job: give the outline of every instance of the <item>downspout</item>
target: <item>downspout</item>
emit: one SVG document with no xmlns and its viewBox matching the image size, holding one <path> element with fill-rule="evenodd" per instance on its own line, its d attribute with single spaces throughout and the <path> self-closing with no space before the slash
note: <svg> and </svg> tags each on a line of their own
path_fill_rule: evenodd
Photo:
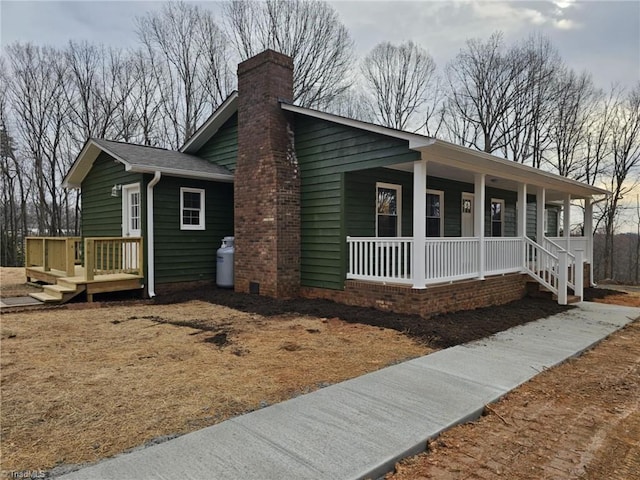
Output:
<svg viewBox="0 0 640 480">
<path fill-rule="evenodd" d="M 147 246 L 147 289 L 149 297 L 152 298 L 155 296 L 154 248 L 154 204 L 153 190 L 156 184 L 160 181 L 161 175 L 161 171 L 155 171 L 154 176 L 147 186 L 147 238 L 146 242 Z"/>
</svg>

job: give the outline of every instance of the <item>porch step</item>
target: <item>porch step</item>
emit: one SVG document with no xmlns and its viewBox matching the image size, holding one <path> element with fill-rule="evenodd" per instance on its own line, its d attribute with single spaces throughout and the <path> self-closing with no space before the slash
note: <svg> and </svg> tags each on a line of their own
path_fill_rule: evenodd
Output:
<svg viewBox="0 0 640 480">
<path fill-rule="evenodd" d="M 581 300 L 579 296 L 571 295 L 567 295 L 567 304 L 572 304 L 579 303 Z M 552 297 L 554 301 L 557 301 L 558 299 L 557 295 L 554 294 Z"/>
</svg>

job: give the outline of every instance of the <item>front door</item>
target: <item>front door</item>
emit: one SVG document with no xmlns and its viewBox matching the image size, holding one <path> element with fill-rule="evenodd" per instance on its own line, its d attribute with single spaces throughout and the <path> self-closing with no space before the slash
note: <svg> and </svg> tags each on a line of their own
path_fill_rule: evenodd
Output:
<svg viewBox="0 0 640 480">
<path fill-rule="evenodd" d="M 141 210 L 141 199 L 140 184 L 136 184 L 126 185 L 122 187 L 122 210 L 123 214 L 122 223 L 122 237 L 141 237 L 141 225 L 142 221 Z M 128 243 L 123 243 L 122 262 L 122 268 L 127 269 L 136 269 L 138 266 L 138 244 Z"/>
<path fill-rule="evenodd" d="M 474 226 L 474 194 L 465 192 L 462 193 L 461 214 L 461 237 L 475 237 Z"/>
</svg>

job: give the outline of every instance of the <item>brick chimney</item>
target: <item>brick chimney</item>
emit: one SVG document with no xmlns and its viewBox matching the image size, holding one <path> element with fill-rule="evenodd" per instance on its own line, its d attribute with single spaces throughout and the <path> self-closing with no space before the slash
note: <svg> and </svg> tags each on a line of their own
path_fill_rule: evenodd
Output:
<svg viewBox="0 0 640 480">
<path fill-rule="evenodd" d="M 280 99 L 289 102 L 293 100 L 293 63 L 290 57 L 271 50 L 267 50 L 238 65 L 238 154 L 234 186 L 235 242 L 235 291 L 255 293 L 278 298 L 288 298 L 297 296 L 300 284 L 300 181 L 293 141 L 293 130 L 292 119 L 279 106 Z"/>
</svg>

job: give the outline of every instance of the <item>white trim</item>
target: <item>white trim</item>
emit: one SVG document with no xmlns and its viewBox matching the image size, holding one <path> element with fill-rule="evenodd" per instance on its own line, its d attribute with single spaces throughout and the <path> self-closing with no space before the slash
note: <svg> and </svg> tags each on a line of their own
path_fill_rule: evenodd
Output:
<svg viewBox="0 0 640 480">
<path fill-rule="evenodd" d="M 485 243 L 485 212 L 486 190 L 486 175 L 482 173 L 475 173 L 474 178 L 475 208 L 474 219 L 475 224 L 474 228 L 474 232 L 477 238 L 479 238 L 478 252 L 479 272 L 478 278 L 482 281 L 485 277 L 486 260 Z"/>
<path fill-rule="evenodd" d="M 527 201 L 527 183 L 518 183 L 517 202 L 516 206 L 517 214 L 517 218 L 516 220 L 517 224 L 516 235 L 519 237 L 523 237 L 527 236 L 527 210 L 528 206 Z"/>
<path fill-rule="evenodd" d="M 438 237 L 444 237 L 444 191 L 431 189 L 426 189 L 424 199 L 426 207 L 426 194 L 437 195 L 440 197 L 439 210 L 440 215 L 439 218 L 440 219 L 439 226 L 439 233 Z M 425 211 L 425 223 L 427 218 L 437 218 L 435 217 L 428 217 Z M 436 237 L 431 237 L 427 235 L 428 238 L 438 238 Z"/>
<path fill-rule="evenodd" d="M 142 205 L 141 189 L 140 182 L 123 185 L 121 189 L 121 208 L 122 214 L 121 231 L 123 237 L 136 236 L 142 236 L 142 213 L 141 209 Z M 130 192 L 136 190 L 139 196 L 139 215 L 138 219 L 139 227 L 137 230 L 141 233 L 138 235 L 131 235 L 130 222 L 130 209 L 129 196 Z"/>
<path fill-rule="evenodd" d="M 378 189 L 383 188 L 396 191 L 397 227 L 397 237 L 402 237 L 402 185 L 398 184 L 393 184 L 381 182 L 376 182 L 375 214 L 376 216 L 376 237 L 379 233 L 378 228 L 378 217 L 383 214 L 378 213 Z"/>
<path fill-rule="evenodd" d="M 490 236 L 494 238 L 498 237 L 505 237 L 505 200 L 500 198 L 491 198 L 490 207 L 490 211 L 489 213 L 491 226 L 490 231 Z M 500 236 L 494 236 L 493 231 L 493 226 L 494 222 L 493 217 L 493 204 L 501 204 L 500 211 Z"/>
<path fill-rule="evenodd" d="M 234 91 L 227 98 L 213 113 L 180 148 L 179 151 L 185 153 L 192 153 L 200 149 L 212 136 L 216 134 L 219 129 L 233 114 L 237 112 L 238 106 L 238 92 Z"/>
<path fill-rule="evenodd" d="M 180 187 L 180 210 L 179 214 L 180 222 L 180 230 L 205 230 L 205 190 L 200 188 L 184 187 Z M 199 224 L 195 225 L 191 224 L 185 224 L 183 214 L 185 208 L 184 205 L 184 193 L 198 193 L 200 196 L 200 208 L 198 212 L 199 214 Z"/>
</svg>

